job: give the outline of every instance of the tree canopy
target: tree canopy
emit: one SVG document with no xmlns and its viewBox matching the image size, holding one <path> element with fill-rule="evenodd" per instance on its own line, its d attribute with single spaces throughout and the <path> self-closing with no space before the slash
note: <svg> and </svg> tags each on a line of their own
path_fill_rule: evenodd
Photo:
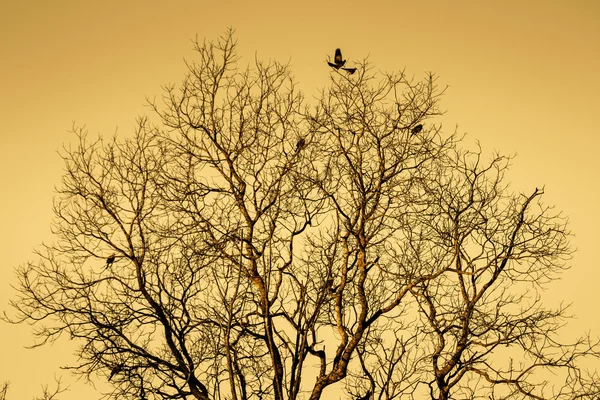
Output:
<svg viewBox="0 0 600 400">
<path fill-rule="evenodd" d="M 418 81 L 403 73 L 375 73 L 368 61 L 358 64 L 354 75 L 332 70 L 330 83 L 315 101 L 306 100 L 291 76 L 289 66 L 272 61 L 243 67 L 237 54 L 232 31 L 214 42 L 195 42 L 196 60 L 187 62 L 188 72 L 180 84 L 166 86 L 163 98 L 150 103 L 155 117 L 141 117 L 132 136 L 91 139 L 84 128 L 75 127 L 78 141 L 62 151 L 66 170 L 54 204 L 56 241 L 39 249 L 39 260 L 19 268 L 18 297 L 12 302 L 14 322 L 34 322 L 39 346 L 66 334 L 80 345 L 73 371 L 90 379 L 108 379 L 112 384 L 111 399 L 325 399 L 336 386 L 357 399 L 597 399 L 600 393 L 597 375 L 582 368 L 584 358 L 598 359 L 598 342 L 585 335 L 573 343 L 562 343 L 558 330 L 569 319 L 566 308 L 551 309 L 542 304 L 541 289 L 558 278 L 572 254 L 566 217 L 541 201 L 545 190 L 536 187 L 524 194 L 510 192 L 506 177 L 511 157 L 495 154 L 487 158 L 479 147 L 469 150 L 462 136 L 441 131 L 439 101 L 443 93 L 433 73 Z"/>
</svg>

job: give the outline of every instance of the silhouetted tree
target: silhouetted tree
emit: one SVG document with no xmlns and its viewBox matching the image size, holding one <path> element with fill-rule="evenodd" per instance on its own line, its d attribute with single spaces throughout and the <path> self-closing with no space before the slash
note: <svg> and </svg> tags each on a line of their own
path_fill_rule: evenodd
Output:
<svg viewBox="0 0 600 400">
<path fill-rule="evenodd" d="M 47 384 L 42 386 L 42 397 L 35 397 L 34 400 L 59 400 L 58 395 L 68 390 L 68 387 L 63 387 L 60 377 L 56 381 L 56 386 L 52 391 Z"/>
<path fill-rule="evenodd" d="M 42 386 L 42 397 L 34 397 L 33 400 L 59 400 L 58 395 L 68 390 L 68 387 L 63 387 L 62 383 L 60 378 L 56 380 L 56 387 L 53 391 L 49 389 L 48 385 Z M 7 396 L 8 389 L 11 383 L 7 381 L 0 386 L 0 400 L 8 400 L 10 396 Z"/>
<path fill-rule="evenodd" d="M 78 142 L 63 152 L 66 172 L 54 206 L 56 243 L 39 251 L 40 261 L 21 267 L 15 321 L 37 322 L 39 346 L 65 333 L 81 344 L 73 370 L 88 377 L 103 375 L 113 384 L 112 398 L 149 399 L 322 399 L 328 387 L 341 382 L 353 396 L 382 399 L 423 398 L 424 392 L 434 398 L 554 398 L 542 389 L 530 389 L 537 381 L 533 369 L 567 369 L 565 383 L 571 395 L 598 393 L 598 387 L 581 377 L 577 359 L 598 354 L 595 342 L 559 348 L 553 330 L 565 315 L 563 309 L 545 310 L 535 295 L 530 307 L 521 308 L 541 283 L 554 280 L 570 253 L 565 222 L 549 208 L 537 207 L 542 190 L 526 196 L 510 193 L 502 182 L 508 159 L 498 156 L 486 165 L 478 152 L 462 151 L 457 134 L 442 135 L 440 125 L 422 123 L 438 115 L 439 90 L 432 75 L 416 83 L 401 73 L 376 78 L 366 62 L 352 78 L 336 73 L 316 104 L 306 105 L 286 66 L 273 62 L 240 69 L 232 32 L 215 42 L 195 43 L 199 61 L 187 63 L 189 70 L 182 84 L 166 86 L 163 101 L 150 101 L 158 121 L 141 118 L 133 137 L 90 140 L 82 128 L 76 128 Z M 504 344 L 535 358 L 523 365 L 507 363 L 499 348 Z M 488 383 L 470 387 L 473 378 Z"/>
<path fill-rule="evenodd" d="M 6 400 L 7 398 L 7 392 L 10 385 L 10 382 L 8 381 L 4 381 L 0 387 L 0 400 Z"/>
<path fill-rule="evenodd" d="M 597 399 L 600 387 L 598 374 L 585 372 L 580 366 L 584 358 L 598 359 L 598 341 L 585 336 L 570 344 L 559 341 L 558 330 L 567 320 L 566 308 L 550 309 L 542 306 L 540 289 L 557 278 L 570 254 L 565 218 L 540 202 L 543 190 L 536 188 L 530 195 L 515 195 L 508 192 L 504 178 L 510 158 L 497 155 L 485 163 L 480 151 L 453 150 L 439 158 L 441 168 L 432 171 L 420 199 L 422 207 L 411 223 L 414 228 L 406 243 L 417 252 L 412 263 L 436 261 L 445 271 L 434 279 L 420 282 L 410 288 L 417 316 L 413 323 L 417 332 L 407 340 L 396 331 L 391 341 L 383 340 L 366 341 L 364 350 L 359 351 L 362 380 L 378 386 L 383 398 L 393 398 L 470 399 Z"/>
</svg>

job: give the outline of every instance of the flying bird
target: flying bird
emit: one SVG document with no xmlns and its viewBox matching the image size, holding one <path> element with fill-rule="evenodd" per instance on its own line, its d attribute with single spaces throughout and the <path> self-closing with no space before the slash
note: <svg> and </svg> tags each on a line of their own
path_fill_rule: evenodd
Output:
<svg viewBox="0 0 600 400">
<path fill-rule="evenodd" d="M 423 125 L 422 124 L 418 124 L 418 125 L 414 127 L 411 131 L 411 137 L 416 134 L 420 133 L 422 131 L 423 127 Z"/>
<path fill-rule="evenodd" d="M 347 60 L 343 60 L 341 51 L 338 47 L 335 51 L 334 63 L 332 63 L 328 61 L 328 65 L 336 69 L 338 69 L 344 66 Z"/>
<path fill-rule="evenodd" d="M 343 60 L 342 54 L 340 49 L 338 47 L 335 51 L 334 63 L 328 61 L 328 65 L 337 70 L 342 69 L 351 75 L 355 73 L 357 69 L 358 68 L 343 68 L 347 60 Z"/>
<path fill-rule="evenodd" d="M 114 262 L 116 258 L 116 254 L 114 253 L 107 258 L 106 263 L 106 268 L 109 268 Z"/>
</svg>

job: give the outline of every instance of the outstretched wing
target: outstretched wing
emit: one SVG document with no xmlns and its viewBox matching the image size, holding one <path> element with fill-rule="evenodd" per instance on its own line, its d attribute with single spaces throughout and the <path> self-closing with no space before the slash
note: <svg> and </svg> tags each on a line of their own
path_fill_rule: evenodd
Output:
<svg viewBox="0 0 600 400">
<path fill-rule="evenodd" d="M 339 65 L 343 65 L 343 62 L 341 50 L 338 47 L 335 51 L 335 56 L 334 60 L 335 64 Z"/>
<path fill-rule="evenodd" d="M 341 68 L 345 71 L 346 71 L 351 75 L 355 73 L 357 69 L 358 68 Z"/>
<path fill-rule="evenodd" d="M 334 68 L 339 69 L 340 67 L 340 66 L 330 62 L 328 62 L 328 65 Z"/>
</svg>

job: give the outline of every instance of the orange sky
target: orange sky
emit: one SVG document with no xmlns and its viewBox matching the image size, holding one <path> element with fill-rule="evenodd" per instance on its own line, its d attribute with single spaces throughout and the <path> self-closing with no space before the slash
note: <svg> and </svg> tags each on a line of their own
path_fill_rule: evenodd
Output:
<svg viewBox="0 0 600 400">
<path fill-rule="evenodd" d="M 137 115 L 148 112 L 142 105 L 146 96 L 161 96 L 161 85 L 181 80 L 184 70 L 183 57 L 192 57 L 191 37 L 215 39 L 231 26 L 236 30 L 243 62 L 271 58 L 291 63 L 294 76 L 309 98 L 328 82 L 329 72 L 324 60 L 339 46 L 349 60 L 367 57 L 379 71 L 405 70 L 421 78 L 427 70 L 437 73 L 440 85 L 450 85 L 441 107 L 449 112 L 439 120 L 449 132 L 459 123 L 459 131 L 468 133 L 467 143 L 479 139 L 488 155 L 494 150 L 517 154 L 509 179 L 514 190 L 531 192 L 535 187 L 546 186 L 545 203 L 554 204 L 569 216 L 577 250 L 570 270 L 546 294 L 553 305 L 560 300 L 574 303 L 572 310 L 579 318 L 567 327 L 567 334 L 589 331 L 600 335 L 600 314 L 597 310 L 597 283 L 600 278 L 595 251 L 598 246 L 600 148 L 597 115 L 600 110 L 600 3 L 594 0 L 558 1 L 371 1 L 367 8 L 365 1 L 331 2 L 308 0 L 287 5 L 280 1 L 171 1 L 97 1 L 22 1 L 0 2 L 0 141 L 1 221 L 0 310 L 6 310 L 16 266 L 33 259 L 32 250 L 43 241 L 52 241 L 49 230 L 54 185 L 59 185 L 63 166 L 56 150 L 74 138 L 68 131 L 73 123 L 86 124 L 91 134 L 131 133 Z M 12 380 L 9 400 L 28 399 L 41 394 L 40 386 L 61 375 L 72 388 L 61 400 L 101 397 L 57 368 L 70 361 L 71 344 L 65 341 L 48 348 L 27 351 L 22 347 L 32 343 L 28 327 L 16 327 L 0 322 L 0 381 Z"/>
</svg>

